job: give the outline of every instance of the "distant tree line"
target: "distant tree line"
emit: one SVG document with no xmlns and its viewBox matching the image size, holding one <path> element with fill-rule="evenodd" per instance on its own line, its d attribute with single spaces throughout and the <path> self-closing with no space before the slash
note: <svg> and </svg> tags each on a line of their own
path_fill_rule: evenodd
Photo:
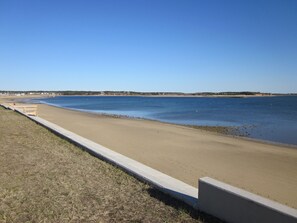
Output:
<svg viewBox="0 0 297 223">
<path fill-rule="evenodd" d="M 216 96 L 223 95 L 223 96 L 227 95 L 231 96 L 242 95 L 250 96 L 257 95 L 272 95 L 271 93 L 251 92 L 252 91 L 230 92 L 199 92 L 193 93 L 171 92 L 146 92 L 124 91 L 77 91 L 73 90 L 57 91 L 8 91 L 0 90 L 0 94 L 46 94 L 63 95 L 67 96 L 76 95 L 90 95 L 88 96 L 96 95 L 117 96 L 123 96 L 121 95 L 132 96 L 175 96 L 173 95 L 180 96 Z M 275 95 L 285 95 L 283 94 L 272 94 Z M 295 94 L 285 94 L 288 95 L 297 95 Z"/>
</svg>

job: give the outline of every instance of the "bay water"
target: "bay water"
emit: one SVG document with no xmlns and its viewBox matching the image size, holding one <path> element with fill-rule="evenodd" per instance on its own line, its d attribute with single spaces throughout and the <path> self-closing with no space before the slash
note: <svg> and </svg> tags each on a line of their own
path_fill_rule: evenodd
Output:
<svg viewBox="0 0 297 223">
<path fill-rule="evenodd" d="M 221 126 L 243 128 L 247 132 L 248 137 L 280 143 L 297 145 L 297 96 L 245 97 L 247 98 L 205 97 L 151 97 L 117 96 L 58 96 L 50 98 L 34 99 L 34 103 L 43 103 L 65 108 L 95 113 L 125 116 L 136 118 L 141 118 L 176 124 L 203 126 Z"/>
</svg>

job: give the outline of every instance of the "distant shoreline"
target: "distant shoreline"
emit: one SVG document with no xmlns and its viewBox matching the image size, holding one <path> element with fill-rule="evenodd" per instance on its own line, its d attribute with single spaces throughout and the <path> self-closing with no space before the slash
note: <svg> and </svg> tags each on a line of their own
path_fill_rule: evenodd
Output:
<svg viewBox="0 0 297 223">
<path fill-rule="evenodd" d="M 170 95 L 172 94 L 164 95 L 148 95 L 150 94 L 144 95 L 134 95 L 117 94 L 113 95 L 55 95 L 58 96 L 65 96 L 63 97 L 72 96 L 82 96 L 107 97 L 161 97 L 159 98 L 165 97 L 169 97 L 167 98 L 174 97 L 184 97 L 193 98 L 198 97 L 196 98 L 201 98 L 205 97 L 206 98 L 239 98 L 258 97 L 272 97 L 283 96 L 287 96 L 285 95 Z"/>
<path fill-rule="evenodd" d="M 67 96 L 127 96 L 150 97 L 212 97 L 235 98 L 256 97 L 260 97 L 283 96 L 296 96 L 297 94 L 295 93 L 284 94 L 274 93 L 252 92 L 248 91 L 230 92 L 198 92 L 194 93 L 172 92 L 146 92 L 124 91 L 0 91 L 0 97 L 14 97 L 12 96 L 21 97 L 44 97 Z"/>
</svg>

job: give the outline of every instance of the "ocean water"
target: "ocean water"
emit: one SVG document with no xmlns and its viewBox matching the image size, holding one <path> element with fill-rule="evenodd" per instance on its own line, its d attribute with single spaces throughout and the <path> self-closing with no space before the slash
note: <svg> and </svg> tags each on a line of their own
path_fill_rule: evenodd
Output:
<svg viewBox="0 0 297 223">
<path fill-rule="evenodd" d="M 156 120 L 163 122 L 179 124 L 205 126 L 231 126 L 240 128 L 244 128 L 249 137 L 253 138 L 281 143 L 297 145 L 297 96 L 260 97 L 240 98 L 221 98 L 199 97 L 149 97 L 103 96 L 59 96 L 59 97 L 40 99 L 35 99 L 34 102 L 40 103 L 44 103 L 66 108 L 96 113 L 118 115 Z"/>
</svg>

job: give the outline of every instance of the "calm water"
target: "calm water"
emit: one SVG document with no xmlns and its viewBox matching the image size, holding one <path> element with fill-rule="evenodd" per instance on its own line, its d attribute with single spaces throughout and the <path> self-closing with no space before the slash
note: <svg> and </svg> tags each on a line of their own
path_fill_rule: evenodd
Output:
<svg viewBox="0 0 297 223">
<path fill-rule="evenodd" d="M 231 126 L 246 127 L 250 137 L 260 139 L 289 144 L 297 145 L 297 96 L 271 97 L 239 98 L 196 98 L 174 97 L 115 97 L 75 96 L 59 97 L 35 100 L 38 102 L 50 104 L 61 107 L 91 112 L 118 115 L 124 115 L 161 121 L 170 123 L 196 125 L 219 126 Z"/>
</svg>

